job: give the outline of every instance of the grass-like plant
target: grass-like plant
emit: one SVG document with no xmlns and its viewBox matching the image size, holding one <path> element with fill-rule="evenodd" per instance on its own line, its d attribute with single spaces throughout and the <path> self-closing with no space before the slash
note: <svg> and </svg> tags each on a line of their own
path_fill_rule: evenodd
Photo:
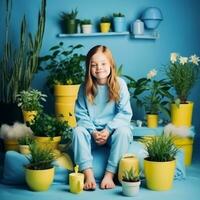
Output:
<svg viewBox="0 0 200 200">
<path fill-rule="evenodd" d="M 29 144 L 30 150 L 30 156 L 27 156 L 27 160 L 28 159 L 30 163 L 26 166 L 29 169 L 38 170 L 49 169 L 53 167 L 52 163 L 54 160 L 54 156 L 52 148 L 42 148 L 35 143 L 30 145 Z"/>
<path fill-rule="evenodd" d="M 33 137 L 29 135 L 25 135 L 25 136 L 19 138 L 18 141 L 19 145 L 29 145 L 34 143 L 35 142 Z"/>
<path fill-rule="evenodd" d="M 122 177 L 122 181 L 129 182 L 138 182 L 140 179 L 140 177 L 138 173 L 134 172 L 133 167 L 131 167 L 130 170 L 124 170 L 124 173 Z"/>
<path fill-rule="evenodd" d="M 174 160 L 177 153 L 179 149 L 175 146 L 174 141 L 174 137 L 167 135 L 162 134 L 161 136 L 154 136 L 143 139 L 142 141 L 145 145 L 147 153 L 148 151 L 148 156 L 146 159 L 146 160 L 158 162 L 163 162 L 170 161 Z"/>
</svg>

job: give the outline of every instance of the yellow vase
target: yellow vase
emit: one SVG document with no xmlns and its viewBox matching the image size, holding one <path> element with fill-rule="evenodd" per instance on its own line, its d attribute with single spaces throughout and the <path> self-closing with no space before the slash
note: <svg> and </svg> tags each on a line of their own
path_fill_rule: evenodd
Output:
<svg viewBox="0 0 200 200">
<path fill-rule="evenodd" d="M 19 147 L 17 139 L 5 139 L 4 142 L 4 147 L 6 151 L 12 150 L 13 151 L 18 151 L 19 149 Z"/>
<path fill-rule="evenodd" d="M 147 127 L 150 128 L 157 128 L 158 124 L 158 115 L 156 114 L 147 114 Z"/>
<path fill-rule="evenodd" d="M 189 127 L 191 126 L 192 117 L 193 109 L 193 102 L 188 102 L 188 104 L 180 104 L 178 108 L 176 105 L 177 104 L 171 104 L 171 118 L 172 124 L 173 124 L 178 127 L 180 126 L 184 126 Z"/>
<path fill-rule="evenodd" d="M 119 163 L 118 178 L 119 182 L 123 181 L 122 180 L 123 174 L 125 170 L 129 170 L 128 171 L 132 168 L 133 169 L 133 173 L 136 175 L 138 175 L 139 171 L 139 164 L 138 160 L 134 154 L 127 154 L 125 155 L 121 158 L 121 159 Z"/>
<path fill-rule="evenodd" d="M 31 190 L 36 191 L 45 191 L 49 188 L 53 181 L 54 175 L 54 168 L 47 169 L 43 170 L 37 170 L 27 169 L 26 167 L 25 174 L 25 178 L 27 183 Z"/>
<path fill-rule="evenodd" d="M 54 86 L 55 104 L 55 108 L 56 116 L 62 118 L 61 115 L 63 115 L 63 117 L 68 123 L 71 127 L 75 127 L 76 125 L 76 121 L 74 111 L 75 103 L 80 85 L 56 85 Z"/>
<path fill-rule="evenodd" d="M 192 160 L 193 144 L 193 139 L 189 137 L 184 138 L 180 137 L 176 137 L 178 138 L 175 138 L 174 143 L 175 145 L 183 150 L 184 154 L 184 162 L 186 166 L 192 165 L 191 164 Z"/>
<path fill-rule="evenodd" d="M 35 116 L 37 115 L 37 111 L 22 111 L 23 113 L 24 122 L 32 122 L 30 121 L 34 120 Z"/>
<path fill-rule="evenodd" d="M 104 33 L 105 33 L 109 32 L 110 28 L 110 23 L 100 23 L 100 31 Z"/>
<path fill-rule="evenodd" d="M 161 191 L 168 190 L 172 188 L 174 175 L 175 171 L 176 162 L 175 160 L 167 162 L 155 162 L 144 159 L 144 170 L 146 181 L 147 187 L 152 190 Z"/>
</svg>

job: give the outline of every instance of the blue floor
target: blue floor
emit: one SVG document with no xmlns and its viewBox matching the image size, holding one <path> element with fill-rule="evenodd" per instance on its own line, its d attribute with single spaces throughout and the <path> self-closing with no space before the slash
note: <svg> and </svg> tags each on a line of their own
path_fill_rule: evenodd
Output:
<svg viewBox="0 0 200 200">
<path fill-rule="evenodd" d="M 13 199 L 16 200 L 27 200 L 31 199 L 36 200 L 34 199 L 43 200 L 67 200 L 65 199 L 72 200 L 81 199 L 110 200 L 114 198 L 117 199 L 124 199 L 129 198 L 122 195 L 122 190 L 120 186 L 118 186 L 114 189 L 110 190 L 100 190 L 98 187 L 94 192 L 83 191 L 80 195 L 70 194 L 68 185 L 54 185 L 46 192 L 34 192 L 30 191 L 27 187 L 17 186 L 12 186 L 4 185 L 0 184 L 0 199 L 3 200 Z M 187 178 L 184 180 L 179 181 L 179 180 L 174 181 L 174 184 L 172 189 L 168 191 L 162 192 L 152 191 L 145 188 L 145 184 L 141 187 L 139 195 L 136 197 L 132 197 L 130 198 L 139 199 L 160 200 L 162 197 L 162 200 L 177 199 L 186 200 L 190 199 L 191 200 L 196 200 L 200 198 L 200 162 L 196 162 L 187 168 Z"/>
</svg>

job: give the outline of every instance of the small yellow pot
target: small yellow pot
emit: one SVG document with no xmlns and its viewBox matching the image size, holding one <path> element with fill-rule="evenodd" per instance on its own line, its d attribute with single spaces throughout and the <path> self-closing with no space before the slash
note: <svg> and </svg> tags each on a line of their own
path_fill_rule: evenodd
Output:
<svg viewBox="0 0 200 200">
<path fill-rule="evenodd" d="M 191 125 L 193 109 L 193 102 L 189 102 L 188 100 L 188 104 L 180 104 L 178 108 L 176 105 L 177 104 L 171 104 L 171 120 L 173 125 L 178 126 L 176 127 L 183 126 L 190 127 Z"/>
<path fill-rule="evenodd" d="M 144 159 L 144 170 L 146 181 L 147 187 L 152 190 L 161 191 L 168 190 L 172 188 L 174 175 L 175 171 L 176 162 L 175 160 L 166 162 L 155 162 Z"/>
<path fill-rule="evenodd" d="M 29 145 L 19 145 L 19 149 L 20 153 L 26 155 L 30 154 L 30 150 Z"/>
<path fill-rule="evenodd" d="M 100 31 L 104 33 L 105 33 L 109 32 L 110 28 L 110 25 L 112 24 L 108 23 L 100 23 Z"/>
<path fill-rule="evenodd" d="M 53 181 L 54 175 L 54 168 L 47 169 L 43 170 L 37 170 L 27 169 L 26 167 L 25 172 L 25 176 L 26 182 L 31 190 L 36 191 L 44 191 L 48 190 Z"/>
<path fill-rule="evenodd" d="M 156 114 L 149 114 L 145 115 L 147 116 L 147 127 L 150 128 L 157 128 L 158 124 L 158 115 Z"/>
<path fill-rule="evenodd" d="M 30 121 L 34 120 L 35 116 L 37 115 L 37 111 L 22 111 L 23 113 L 24 122 L 32 122 Z"/>
<path fill-rule="evenodd" d="M 4 146 L 6 151 L 12 150 L 15 151 L 19 151 L 19 147 L 17 139 L 5 139 L 4 142 Z"/>
</svg>

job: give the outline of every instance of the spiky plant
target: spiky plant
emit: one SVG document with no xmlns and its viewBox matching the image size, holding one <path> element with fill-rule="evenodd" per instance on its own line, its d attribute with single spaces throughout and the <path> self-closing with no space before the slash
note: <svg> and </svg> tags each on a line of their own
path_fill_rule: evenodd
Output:
<svg viewBox="0 0 200 200">
<path fill-rule="evenodd" d="M 140 177 L 138 173 L 134 172 L 133 167 L 131 167 L 130 170 L 124 170 L 124 173 L 122 177 L 122 181 L 129 182 L 138 182 L 140 179 Z"/>
<path fill-rule="evenodd" d="M 25 136 L 19 138 L 18 141 L 19 145 L 29 145 L 34 143 L 35 142 L 33 137 L 29 135 L 25 135 Z"/>
</svg>

